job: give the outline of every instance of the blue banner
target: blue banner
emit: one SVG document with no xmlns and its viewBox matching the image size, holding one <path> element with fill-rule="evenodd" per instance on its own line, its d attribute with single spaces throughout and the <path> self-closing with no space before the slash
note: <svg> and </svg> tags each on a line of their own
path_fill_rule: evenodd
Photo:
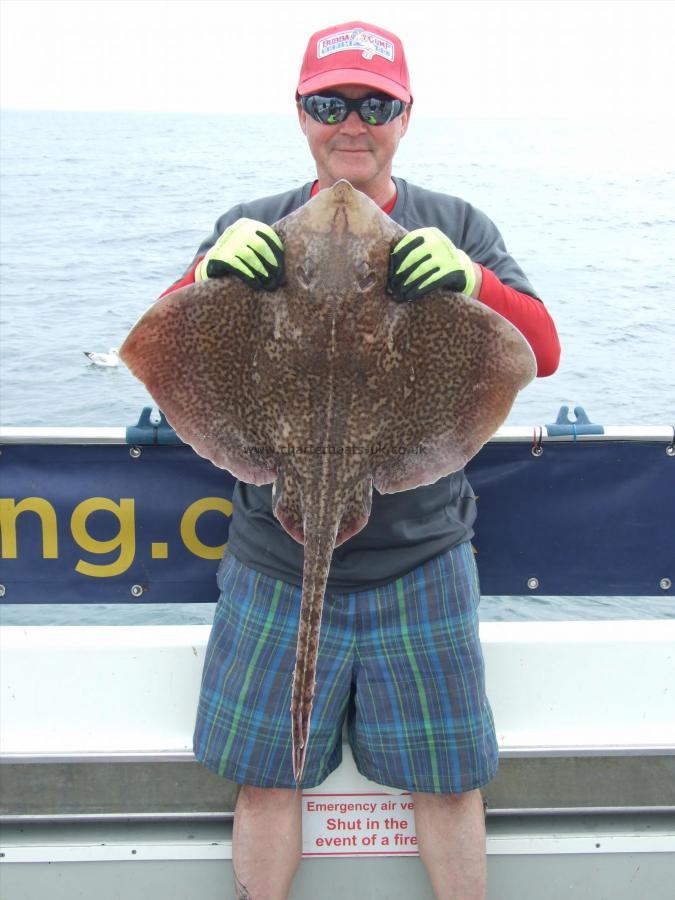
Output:
<svg viewBox="0 0 675 900">
<path fill-rule="evenodd" d="M 4 603 L 200 602 L 217 600 L 215 572 L 227 538 L 234 479 L 183 446 L 142 446 L 138 457 L 125 445 L 11 445 L 3 445 L 0 466 L 0 534 Z M 675 593 L 675 462 L 660 442 L 597 441 L 543 444 L 543 454 L 535 458 L 528 443 L 490 443 L 466 469 L 478 500 L 479 516 L 474 540 L 483 594 L 524 595 L 659 595 Z"/>
</svg>

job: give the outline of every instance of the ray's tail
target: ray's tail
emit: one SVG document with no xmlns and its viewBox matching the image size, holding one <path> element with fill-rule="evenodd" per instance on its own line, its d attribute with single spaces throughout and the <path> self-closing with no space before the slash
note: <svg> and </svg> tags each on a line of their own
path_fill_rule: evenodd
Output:
<svg viewBox="0 0 675 900">
<path fill-rule="evenodd" d="M 340 518 L 335 509 L 331 510 L 323 498 L 305 500 L 304 534 L 305 538 L 302 595 L 295 667 L 293 678 L 291 709 L 293 768 L 296 784 L 301 784 L 306 757 L 311 715 L 315 693 L 316 673 L 321 623 L 325 589 Z"/>
</svg>

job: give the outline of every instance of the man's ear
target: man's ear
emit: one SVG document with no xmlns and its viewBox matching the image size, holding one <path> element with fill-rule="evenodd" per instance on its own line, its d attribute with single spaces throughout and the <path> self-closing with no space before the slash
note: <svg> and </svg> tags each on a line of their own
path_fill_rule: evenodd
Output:
<svg viewBox="0 0 675 900">
<path fill-rule="evenodd" d="M 401 133 L 401 137 L 405 135 L 407 131 L 409 124 L 410 117 L 412 109 L 412 104 L 408 104 L 401 117 L 403 120 Z"/>
</svg>

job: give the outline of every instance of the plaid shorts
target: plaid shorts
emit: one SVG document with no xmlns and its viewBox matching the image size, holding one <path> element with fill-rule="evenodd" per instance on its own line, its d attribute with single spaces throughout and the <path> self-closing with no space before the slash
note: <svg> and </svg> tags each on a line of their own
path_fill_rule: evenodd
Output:
<svg viewBox="0 0 675 900">
<path fill-rule="evenodd" d="M 497 774 L 498 754 L 492 714 L 485 693 L 483 660 L 478 633 L 479 588 L 471 546 L 467 541 L 395 581 L 366 592 L 326 595 L 320 637 L 316 693 L 302 787 L 318 786 L 341 761 L 344 719 L 358 771 L 377 783 L 408 791 L 457 793 L 483 786 Z M 265 787 L 296 788 L 292 770 L 290 705 L 301 589 L 252 570 L 230 555 L 222 568 L 222 588 L 207 649 L 194 738 L 194 755 L 208 768 L 237 783 Z"/>
</svg>

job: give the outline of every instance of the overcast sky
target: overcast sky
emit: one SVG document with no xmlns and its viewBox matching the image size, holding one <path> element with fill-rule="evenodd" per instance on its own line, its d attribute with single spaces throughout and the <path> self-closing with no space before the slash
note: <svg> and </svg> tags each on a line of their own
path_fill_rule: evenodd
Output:
<svg viewBox="0 0 675 900">
<path fill-rule="evenodd" d="M 501 117 L 610 118 L 619 126 L 637 130 L 646 118 L 673 117 L 675 77 L 675 2 L 659 2 L 510 0 L 461 2 L 359 2 L 192 0 L 2 0 L 0 95 L 2 108 L 206 112 L 290 112 L 300 61 L 310 32 L 355 17 L 398 32 L 406 47 L 418 115 Z"/>
</svg>

